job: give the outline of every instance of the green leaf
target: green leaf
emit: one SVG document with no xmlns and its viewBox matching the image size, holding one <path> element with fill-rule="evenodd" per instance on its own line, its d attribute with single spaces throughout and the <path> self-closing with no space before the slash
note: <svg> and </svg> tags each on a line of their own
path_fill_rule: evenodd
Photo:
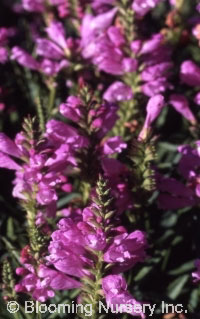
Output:
<svg viewBox="0 0 200 319">
<path fill-rule="evenodd" d="M 16 236 L 14 230 L 15 229 L 14 225 L 14 221 L 12 217 L 9 217 L 7 221 L 7 233 L 6 231 L 7 235 L 7 239 L 8 238 L 12 240 L 15 240 L 16 238 Z"/>
<path fill-rule="evenodd" d="M 136 281 L 138 281 L 142 279 L 150 272 L 153 267 L 154 266 L 146 266 L 142 268 L 138 273 L 134 279 Z"/>
<path fill-rule="evenodd" d="M 194 265 L 194 260 L 192 260 L 190 261 L 185 263 L 177 268 L 172 270 L 168 272 L 171 275 L 179 275 L 189 271 L 190 272 L 195 268 Z"/>
<path fill-rule="evenodd" d="M 177 278 L 173 281 L 171 282 L 167 288 L 167 293 L 168 297 L 174 300 L 180 295 L 184 286 L 188 280 L 190 276 L 188 273 Z"/>
<path fill-rule="evenodd" d="M 179 216 L 176 213 L 169 212 L 165 213 L 165 214 L 162 221 L 161 222 L 161 226 L 168 228 L 172 227 L 173 226 L 177 223 L 177 220 Z"/>
<path fill-rule="evenodd" d="M 71 193 L 61 198 L 57 203 L 57 208 L 60 209 L 66 205 L 67 204 L 74 199 L 78 197 L 79 198 L 80 198 L 80 194 L 78 193 Z"/>
<path fill-rule="evenodd" d="M 194 309 L 198 306 L 200 294 L 200 290 L 199 288 L 195 288 L 197 289 L 194 289 L 191 293 L 189 300 L 189 302 L 188 307 L 190 311 L 194 311 Z"/>
<path fill-rule="evenodd" d="M 15 247 L 4 237 L 2 236 L 1 238 L 2 240 L 5 244 L 10 254 L 12 254 L 15 259 L 16 259 L 18 263 L 20 263 L 20 259 L 19 254 Z"/>
</svg>

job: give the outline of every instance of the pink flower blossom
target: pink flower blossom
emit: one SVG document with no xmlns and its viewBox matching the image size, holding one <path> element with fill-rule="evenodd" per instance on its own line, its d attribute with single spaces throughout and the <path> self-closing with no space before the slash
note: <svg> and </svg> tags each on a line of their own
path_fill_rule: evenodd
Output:
<svg viewBox="0 0 200 319">
<path fill-rule="evenodd" d="M 192 112 L 189 107 L 189 104 L 187 99 L 184 95 L 178 94 L 172 94 L 170 97 L 169 103 L 181 114 L 189 121 L 193 124 L 197 123 L 196 122 L 196 120 Z"/>
<path fill-rule="evenodd" d="M 182 63 L 180 71 L 180 78 L 182 82 L 187 84 L 190 86 L 200 86 L 200 67 L 196 65 L 193 61 L 189 60 L 187 60 Z"/>
<path fill-rule="evenodd" d="M 162 0 L 134 0 L 132 6 L 133 9 L 136 13 L 138 17 L 142 17 L 147 14 L 150 10 L 154 9 Z"/>
<path fill-rule="evenodd" d="M 152 97 L 151 97 L 148 102 L 147 107 L 146 106 L 147 113 L 144 125 L 141 132 L 140 133 L 138 138 L 141 139 L 141 140 L 146 138 L 149 130 L 153 121 L 158 117 L 160 113 L 164 106 L 164 97 L 161 95 L 156 95 Z"/>
<path fill-rule="evenodd" d="M 133 97 L 133 93 L 130 87 L 126 85 L 123 82 L 117 81 L 115 82 L 109 86 L 109 87 L 105 92 L 103 96 L 103 98 L 107 101 L 111 103 L 116 102 L 127 100 L 131 100 Z"/>
<path fill-rule="evenodd" d="M 120 311 L 119 310 L 120 305 L 132 305 L 132 310 L 131 314 L 135 316 L 139 315 L 142 319 L 146 317 L 142 311 L 142 308 L 141 303 L 135 300 L 127 290 L 127 285 L 125 279 L 120 275 L 108 275 L 102 279 L 102 285 L 107 304 L 112 310 L 112 311 L 116 310 Z M 126 312 L 126 309 L 120 308 L 125 312 Z"/>
</svg>

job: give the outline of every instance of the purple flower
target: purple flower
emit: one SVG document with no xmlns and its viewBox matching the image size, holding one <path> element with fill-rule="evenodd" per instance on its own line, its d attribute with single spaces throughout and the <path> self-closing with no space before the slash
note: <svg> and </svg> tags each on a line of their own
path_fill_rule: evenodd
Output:
<svg viewBox="0 0 200 319">
<path fill-rule="evenodd" d="M 8 156 L 5 154 L 1 152 L 0 153 L 0 167 L 2 168 L 6 168 L 12 170 L 16 170 L 20 169 L 20 166 L 13 160 Z"/>
<path fill-rule="evenodd" d="M 132 209 L 133 207 L 133 201 L 132 196 L 130 190 L 126 181 L 129 177 L 129 172 L 126 166 L 114 158 L 102 157 L 101 159 L 101 163 L 105 176 L 108 180 L 110 184 L 108 184 L 111 189 L 111 193 L 112 195 L 115 199 L 115 204 L 116 214 L 120 214 L 126 210 L 127 209 Z"/>
<path fill-rule="evenodd" d="M 138 68 L 138 62 L 137 60 L 133 58 L 125 57 L 124 59 L 123 57 L 122 63 L 124 72 L 135 72 Z"/>
<path fill-rule="evenodd" d="M 81 119 L 82 115 L 81 110 L 82 105 L 81 107 L 82 102 L 81 102 L 80 98 L 79 98 L 75 96 L 69 96 L 66 101 L 66 102 L 61 104 L 60 107 L 60 113 L 67 118 L 73 120 L 71 121 L 77 122 Z"/>
<path fill-rule="evenodd" d="M 8 42 L 8 38 L 13 36 L 14 34 L 15 36 L 15 29 L 3 27 L 0 27 L 0 46 L 6 46 Z"/>
<path fill-rule="evenodd" d="M 83 48 L 83 55 L 86 59 L 87 58 L 91 57 L 91 53 L 89 49 L 87 46 L 90 45 L 91 40 L 92 42 L 108 28 L 111 24 L 116 13 L 117 9 L 113 9 L 105 13 L 98 15 L 95 17 L 91 15 L 87 14 L 83 17 L 83 19 L 81 29 L 81 45 Z"/>
<path fill-rule="evenodd" d="M 0 63 L 3 64 L 7 62 L 8 58 L 8 51 L 5 47 L 1 47 L 0 45 Z"/>
<path fill-rule="evenodd" d="M 122 36 L 119 30 L 115 33 L 115 38 L 110 31 L 111 29 L 113 33 L 113 27 L 109 27 L 107 31 L 102 34 L 102 35 L 97 37 L 94 42 L 93 48 L 93 52 L 91 57 L 93 61 L 93 63 L 97 65 L 99 69 L 105 72 L 115 75 L 121 75 L 127 72 L 133 72 L 137 70 L 138 64 L 137 60 L 129 57 L 125 57 L 121 47 L 123 45 Z M 115 31 L 117 28 L 115 26 Z"/>
<path fill-rule="evenodd" d="M 61 122 L 53 120 L 47 123 L 47 130 L 46 135 L 48 138 L 48 142 L 51 147 L 44 143 L 40 150 L 41 152 L 37 152 L 33 149 L 27 150 L 23 146 L 26 141 L 22 134 L 18 134 L 15 143 L 2 133 L 0 133 L 0 144 L 2 152 L 0 152 L 0 167 L 16 170 L 16 176 L 14 182 L 13 196 L 26 201 L 28 199 L 24 193 L 25 192 L 31 196 L 37 184 L 37 192 L 36 199 L 38 204 L 44 206 L 44 213 L 51 218 L 56 212 L 56 205 L 57 195 L 55 189 L 62 184 L 62 179 L 60 175 L 62 171 L 66 170 L 66 165 L 76 166 L 75 151 L 81 147 L 89 145 L 86 139 L 79 136 L 76 130 Z M 11 157 L 19 158 L 22 160 L 22 164 L 18 165 Z M 28 163 L 23 161 L 23 157 L 28 158 Z"/>
<path fill-rule="evenodd" d="M 67 290 L 71 289 L 80 288 L 81 284 L 76 280 L 57 271 L 49 268 L 44 265 L 40 265 L 38 272 L 38 275 L 41 279 L 43 284 L 44 280 L 52 289 L 57 290 Z"/>
<path fill-rule="evenodd" d="M 27 254 L 25 259 L 21 261 L 24 267 L 19 267 L 15 270 L 17 274 L 23 277 L 15 287 L 16 292 L 21 292 L 30 294 L 36 300 L 43 302 L 50 298 L 55 296 L 54 290 L 65 290 L 78 288 L 82 285 L 78 281 L 54 269 L 47 267 L 46 265 L 40 264 L 38 268 L 34 268 L 35 262 L 32 256 L 29 256 Z"/>
<path fill-rule="evenodd" d="M 161 77 L 163 77 L 163 75 L 168 75 L 170 67 L 171 69 L 173 65 L 171 62 L 163 62 L 161 63 L 146 67 L 142 72 L 141 75 L 142 80 L 147 82 L 155 80 Z"/>
<path fill-rule="evenodd" d="M 198 142 L 196 142 L 197 149 L 193 148 L 188 145 L 183 145 L 178 147 L 178 151 L 182 154 L 182 156 L 179 163 L 178 169 L 181 175 L 185 177 L 183 178 L 190 179 L 190 177 L 194 175 L 195 170 L 199 171 L 198 170 L 199 167 L 200 169 L 200 160 L 198 148 Z"/>
<path fill-rule="evenodd" d="M 154 52 L 160 48 L 164 40 L 164 38 L 162 34 L 158 33 L 152 35 L 151 39 L 145 41 L 142 46 L 139 52 L 139 53 L 145 55 L 143 54 L 148 54 Z"/>
<path fill-rule="evenodd" d="M 114 17 L 116 13 L 117 9 L 112 9 L 112 10 L 94 17 L 92 15 L 86 14 L 84 17 L 82 21 L 81 32 L 81 46 L 83 49 L 82 53 L 84 58 L 90 58 L 94 55 L 96 43 L 96 41 L 105 31 L 111 24 Z"/>
<path fill-rule="evenodd" d="M 149 99 L 146 109 L 147 110 L 146 125 L 148 126 L 157 118 L 161 111 L 164 106 L 164 97 L 161 95 L 157 95 Z"/>
<path fill-rule="evenodd" d="M 70 6 L 68 1 L 64 0 L 50 0 L 50 2 L 51 4 L 56 6 L 58 10 L 59 16 L 60 18 L 64 18 L 68 16 L 69 16 L 70 12 Z"/>
<path fill-rule="evenodd" d="M 193 124 L 197 123 L 196 122 L 196 120 L 194 116 L 189 107 L 189 104 L 187 99 L 184 95 L 178 94 L 172 94 L 170 97 L 169 102 L 176 110 L 177 111 L 181 114 L 189 121 Z"/>
<path fill-rule="evenodd" d="M 109 86 L 109 87 L 105 92 L 103 96 L 103 98 L 107 101 L 111 103 L 116 102 L 122 101 L 129 100 L 133 98 L 133 93 L 131 88 L 123 83 L 124 82 L 117 81 L 115 82 Z"/>
<path fill-rule="evenodd" d="M 51 41 L 47 39 L 38 38 L 36 41 L 36 52 L 37 54 L 45 57 L 49 59 L 53 59 L 60 60 L 63 56 L 63 50 L 54 43 Z"/>
<path fill-rule="evenodd" d="M 15 60 L 20 64 L 24 66 L 33 70 L 37 70 L 46 74 L 50 76 L 55 75 L 62 69 L 69 66 L 69 62 L 66 58 L 66 55 L 69 55 L 69 49 L 67 44 L 67 40 L 65 37 L 64 30 L 62 24 L 58 22 L 51 22 L 49 26 L 46 30 L 50 39 L 36 38 L 36 54 L 44 58 L 38 62 L 30 55 L 19 47 L 14 47 L 12 50 L 11 59 Z"/>
<path fill-rule="evenodd" d="M 89 207 L 86 207 L 80 215 L 75 215 L 74 219 L 70 218 L 64 218 L 59 221 L 57 230 L 53 232 L 51 241 L 48 248 L 49 254 L 46 258 L 48 265 L 52 265 L 59 271 L 65 274 L 82 278 L 84 276 L 88 273 L 88 267 L 94 265 L 90 256 L 89 258 L 87 247 L 94 250 L 99 250 L 104 252 L 104 261 L 114 265 L 114 271 L 120 272 L 122 269 L 126 270 L 133 266 L 137 262 L 142 261 L 146 255 L 144 251 L 147 245 L 144 233 L 136 231 L 130 234 L 124 233 L 124 229 L 122 234 L 114 237 L 113 241 L 108 246 L 107 235 L 101 225 L 101 217 L 96 216 L 94 209 L 96 212 L 100 209 L 97 204 L 93 204 Z M 110 223 L 108 219 L 106 223 Z"/>
<path fill-rule="evenodd" d="M 110 294 L 108 293 L 115 295 L 119 293 L 121 289 L 123 291 L 127 290 L 127 284 L 124 278 L 120 275 L 109 275 L 105 277 L 104 277 L 102 281 L 102 285 L 103 289 L 105 295 Z"/>
<path fill-rule="evenodd" d="M 118 47 L 124 44 L 125 42 L 125 40 L 123 36 L 120 31 L 120 29 L 114 26 L 110 26 L 107 31 L 108 36 L 113 44 Z"/>
<path fill-rule="evenodd" d="M 108 34 L 104 34 L 101 38 L 98 39 L 96 44 L 95 45 L 95 49 L 93 57 L 93 63 L 97 65 L 99 69 L 107 73 L 115 75 L 121 75 L 125 73 L 123 62 L 123 60 L 124 56 L 122 51 L 117 47 L 115 47 L 107 35 Z"/>
<path fill-rule="evenodd" d="M 22 0 L 22 5 L 24 9 L 30 12 L 43 12 L 45 9 L 44 0 Z"/>
<path fill-rule="evenodd" d="M 160 194 L 158 200 L 158 207 L 161 209 L 166 210 L 170 209 L 171 210 L 175 210 L 187 207 L 194 206 L 196 203 L 192 197 L 192 199 L 185 197 L 174 197 L 170 194 L 166 194 Z"/>
<path fill-rule="evenodd" d="M 92 249 L 100 251 L 103 251 L 107 244 L 106 238 L 106 234 L 104 232 L 96 230 L 98 231 L 96 232 L 92 232 L 86 235 L 86 244 Z"/>
<path fill-rule="evenodd" d="M 194 101 L 197 105 L 200 105 L 200 92 L 198 92 L 195 96 Z"/>
<path fill-rule="evenodd" d="M 32 297 L 37 300 L 41 302 L 43 302 L 50 298 L 54 297 L 55 295 L 54 291 L 49 287 L 42 287 L 41 284 L 40 280 L 36 274 L 32 274 L 28 273 L 16 286 L 15 284 L 15 290 L 18 294 L 20 292 L 27 293 L 31 293 Z"/>
<path fill-rule="evenodd" d="M 161 78 L 156 79 L 148 82 L 142 85 L 141 87 L 142 91 L 146 96 L 150 97 L 154 97 L 154 96 L 164 92 L 169 88 L 172 88 L 172 86 L 170 85 L 165 77 L 161 77 Z"/>
<path fill-rule="evenodd" d="M 147 247 L 146 235 L 140 231 L 136 231 L 129 234 L 125 233 L 114 237 L 113 243 L 109 246 L 104 254 L 104 260 L 108 263 L 115 264 L 113 271 L 117 272 L 121 272 L 127 270 L 131 268 L 138 262 L 144 261 L 146 255 L 145 250 Z"/>
<path fill-rule="evenodd" d="M 193 191 L 182 183 L 173 178 L 163 178 L 161 176 L 157 183 L 158 188 L 161 192 L 165 192 L 173 194 L 175 196 L 188 197 L 188 198 L 193 196 Z"/>
<path fill-rule="evenodd" d="M 46 28 L 46 31 L 50 39 L 64 50 L 67 49 L 67 43 L 65 35 L 65 32 L 62 23 L 54 21 Z"/>
<path fill-rule="evenodd" d="M 199 174 L 200 162 L 200 150 L 199 152 L 200 141 L 196 141 L 195 143 L 195 147 L 191 147 L 188 145 L 183 145 L 178 147 L 178 151 L 182 154 L 182 157 L 179 163 L 178 169 L 180 173 L 187 181 L 187 186 L 190 190 L 192 194 L 187 198 L 194 201 L 188 205 L 184 205 L 187 206 L 192 206 L 196 205 L 199 201 L 200 193 L 200 182 L 199 184 L 200 178 Z"/>
<path fill-rule="evenodd" d="M 138 16 L 138 17 L 142 17 L 147 14 L 150 10 L 154 9 L 162 0 L 134 0 L 132 6 L 133 10 L 135 11 Z"/>
<path fill-rule="evenodd" d="M 1 152 L 2 152 L 9 155 L 19 158 L 21 154 L 20 150 L 18 148 L 14 142 L 8 137 L 3 133 L 0 133 L 0 146 Z"/>
<path fill-rule="evenodd" d="M 78 137 L 78 133 L 76 129 L 67 124 L 63 123 L 63 122 L 52 119 L 53 120 L 48 121 L 46 125 L 46 133 L 47 137 L 49 137 L 57 142 L 59 141 L 60 143 L 65 142 L 71 142 L 75 139 L 74 138 Z"/>
<path fill-rule="evenodd" d="M 66 58 L 70 53 L 65 34 L 63 26 L 60 22 L 51 22 L 46 31 L 50 39 L 37 38 L 36 41 L 36 53 L 40 56 L 44 57 L 45 58 L 40 64 L 40 68 L 45 74 L 49 75 L 53 75 L 57 74 L 60 70 L 69 66 L 69 62 Z"/>
<path fill-rule="evenodd" d="M 95 118 L 92 123 L 92 127 L 98 130 L 98 137 L 101 138 L 106 135 L 107 132 L 111 130 L 115 123 L 118 118 L 117 111 L 117 107 L 114 105 L 108 103 L 100 106 L 100 108 L 96 111 L 93 110 L 91 115 Z"/>
<path fill-rule="evenodd" d="M 138 40 L 140 39 L 132 41 L 131 45 L 131 49 L 134 53 L 136 55 L 140 52 L 142 45 L 142 40 Z"/>
<path fill-rule="evenodd" d="M 157 183 L 157 187 L 160 192 L 158 199 L 158 206 L 162 209 L 171 209 L 173 210 L 195 205 L 197 202 L 195 198 L 195 194 L 193 190 L 182 183 L 173 178 L 169 178 L 163 177 L 157 173 L 156 177 Z"/>
<path fill-rule="evenodd" d="M 146 107 L 147 113 L 144 125 L 141 132 L 140 133 L 138 138 L 140 139 L 144 139 L 148 136 L 147 135 L 152 123 L 159 115 L 164 106 L 164 98 L 163 96 L 158 94 L 150 98 Z"/>
<path fill-rule="evenodd" d="M 68 145 L 63 143 L 55 150 L 53 156 L 49 157 L 46 162 L 45 165 L 53 170 L 58 171 L 62 171 L 66 169 L 66 164 L 70 165 L 71 168 L 77 166 L 77 162 L 75 156 L 75 152 L 78 147 L 78 145 L 76 145 L 76 148 L 73 148 L 72 144 Z"/>
<path fill-rule="evenodd" d="M 200 3 L 198 3 L 196 7 L 196 9 L 200 14 Z"/>
<path fill-rule="evenodd" d="M 195 267 L 198 269 L 196 271 L 192 273 L 193 281 L 195 282 L 199 282 L 200 280 L 200 259 L 197 259 L 195 262 Z"/>
<path fill-rule="evenodd" d="M 38 70 L 39 68 L 39 63 L 29 54 L 22 49 L 16 46 L 17 47 L 12 48 L 11 52 L 11 56 L 10 58 L 17 61 L 19 64 L 23 66 L 31 69 L 32 70 Z"/>
<path fill-rule="evenodd" d="M 59 229 L 52 233 L 52 240 L 48 248 L 49 250 L 49 255 L 47 258 L 49 264 L 53 264 L 56 269 L 68 275 L 79 277 L 83 277 L 86 273 L 84 268 L 88 265 L 89 261 L 86 257 L 86 253 L 85 249 L 86 245 L 86 240 L 81 231 L 78 227 L 76 222 L 69 218 L 67 219 L 61 219 L 58 225 Z"/>
<path fill-rule="evenodd" d="M 127 290 L 127 285 L 125 279 L 120 275 L 108 275 L 102 279 L 102 286 L 104 295 L 106 299 L 107 305 L 112 311 L 125 312 L 131 313 L 131 314 L 136 316 L 140 316 L 141 318 L 145 318 L 145 316 L 143 312 L 142 311 L 142 304 L 135 300 Z M 126 309 L 126 305 L 129 305 L 129 310 L 131 306 L 131 312 L 130 311 Z"/>
<path fill-rule="evenodd" d="M 180 77 L 182 82 L 187 84 L 190 86 L 200 86 L 200 67 L 196 65 L 193 61 L 189 60 L 187 60 L 182 63 L 180 71 Z"/>
<path fill-rule="evenodd" d="M 124 38 L 120 31 L 120 29 L 116 27 L 110 26 L 115 15 L 117 10 L 116 8 L 92 18 L 92 15 L 86 15 L 83 19 L 81 30 L 82 41 L 81 39 L 82 54 L 84 58 L 91 59 L 94 64 L 98 66 L 99 69 L 105 72 L 115 75 L 121 75 L 127 72 L 134 72 L 137 68 L 137 61 L 129 57 L 125 57 L 123 52 L 121 48 L 125 42 Z"/>
<path fill-rule="evenodd" d="M 158 33 L 153 35 L 149 40 L 145 40 L 143 44 L 139 43 L 140 49 L 139 53 L 137 53 L 141 55 L 141 61 L 144 65 L 144 69 L 141 73 L 141 80 L 145 82 L 141 84 L 142 92 L 146 95 L 152 97 L 162 92 L 165 92 L 168 88 L 172 88 L 172 85 L 167 81 L 171 73 L 170 70 L 174 64 L 171 61 L 171 55 L 172 51 L 170 47 L 165 44 L 164 41 L 163 35 Z"/>
<path fill-rule="evenodd" d="M 14 142 L 3 133 L 0 133 L 0 150 L 1 148 L 0 157 L 0 167 L 5 168 L 16 170 L 20 169 L 20 165 L 19 165 L 13 160 L 9 157 L 12 156 L 18 158 L 22 155 L 20 151 Z"/>
<path fill-rule="evenodd" d="M 39 185 L 39 189 L 36 197 L 39 204 L 43 205 L 47 205 L 51 203 L 52 201 L 56 201 L 57 200 L 57 196 L 55 190 L 49 187 L 49 185 L 45 185 L 45 184 L 41 182 Z"/>
<path fill-rule="evenodd" d="M 53 120 L 48 121 L 46 125 L 46 137 L 49 138 L 56 147 L 57 148 L 63 144 L 63 143 L 71 145 L 73 145 L 73 149 L 76 149 L 82 147 L 87 147 L 88 145 L 88 140 L 85 136 L 80 136 L 77 130 L 71 126 L 60 121 L 55 120 L 51 119 Z"/>
<path fill-rule="evenodd" d="M 137 54 L 141 56 L 141 62 L 145 65 L 145 69 L 149 67 L 154 66 L 156 71 L 155 76 L 156 74 L 156 78 L 163 77 L 163 75 L 168 76 L 168 72 L 164 74 L 165 70 L 165 65 L 162 64 L 165 63 L 170 63 L 171 65 L 172 57 L 171 59 L 172 51 L 172 50 L 170 46 L 165 43 L 163 34 L 158 33 L 157 34 L 153 34 L 150 39 L 143 41 L 143 43 L 139 42 L 139 49 L 138 47 L 139 52 Z M 133 45 L 134 41 L 132 44 Z"/>
<path fill-rule="evenodd" d="M 127 147 L 127 144 L 123 142 L 122 138 L 120 136 L 116 136 L 107 139 L 103 146 L 103 153 L 107 155 L 108 154 L 120 153 L 121 151 Z"/>
<path fill-rule="evenodd" d="M 91 4 L 93 9 L 99 12 L 100 10 L 100 12 L 103 11 L 103 12 L 107 10 L 106 9 L 110 8 L 110 6 L 112 6 L 115 2 L 115 0 L 93 0 Z"/>
<path fill-rule="evenodd" d="M 61 70 L 69 66 L 69 62 L 66 60 L 61 60 L 60 62 L 54 61 L 47 59 L 43 59 L 41 63 L 40 64 L 40 70 L 46 74 L 50 76 L 51 75 L 55 75 Z"/>
</svg>

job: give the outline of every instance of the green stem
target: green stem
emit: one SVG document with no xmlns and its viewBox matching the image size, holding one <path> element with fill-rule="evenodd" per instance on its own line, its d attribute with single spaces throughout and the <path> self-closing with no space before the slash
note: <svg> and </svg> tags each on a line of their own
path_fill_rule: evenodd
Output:
<svg viewBox="0 0 200 319">
<path fill-rule="evenodd" d="M 54 106 L 56 93 L 56 89 L 55 85 L 51 85 L 49 95 L 48 110 L 48 118 L 52 117 L 51 116 L 52 110 Z"/>
<path fill-rule="evenodd" d="M 92 318 L 90 319 L 97 319 L 98 317 L 98 304 L 100 300 L 100 296 L 99 292 L 101 285 L 100 281 L 103 276 L 102 274 L 103 264 L 103 254 L 100 250 L 97 257 L 98 259 L 96 265 L 96 275 L 95 273 L 96 281 L 94 287 L 93 297 L 92 312 Z"/>
<path fill-rule="evenodd" d="M 99 302 L 102 298 L 101 282 L 105 272 L 104 262 L 103 255 L 103 251 L 94 249 L 87 247 L 89 253 L 91 254 L 91 258 L 94 262 L 94 266 L 90 269 L 88 269 L 91 273 L 92 276 L 87 276 L 82 279 L 83 284 L 82 287 L 82 299 L 84 303 L 88 303 L 92 304 L 92 313 L 90 317 L 92 319 L 99 319 L 98 306 Z M 93 210 L 94 216 L 100 217 L 100 221 L 97 219 L 92 219 L 92 223 L 97 229 L 101 229 L 108 235 L 109 235 L 112 226 L 107 224 L 109 219 L 109 222 L 114 212 L 111 205 L 112 199 L 110 195 L 110 190 L 107 185 L 107 181 L 105 181 L 100 175 L 99 177 L 96 189 L 97 196 L 93 198 L 93 202 L 98 206 Z M 110 237 L 108 236 L 107 243 L 109 243 Z"/>
<path fill-rule="evenodd" d="M 42 319 L 40 311 L 37 315 L 37 319 Z"/>
<path fill-rule="evenodd" d="M 20 319 L 19 313 L 17 312 L 15 313 L 13 313 L 14 318 L 16 319 Z"/>
<path fill-rule="evenodd" d="M 27 319 L 32 319 L 32 315 L 29 315 L 29 314 L 25 312 L 24 308 L 20 305 L 19 306 L 21 311 L 25 317 Z M 20 319 L 21 319 L 21 318 L 20 317 Z"/>
<path fill-rule="evenodd" d="M 114 135 L 117 135 L 121 136 L 126 140 L 130 139 L 130 137 L 132 137 L 135 132 L 134 131 L 134 126 L 133 128 L 133 132 L 131 132 L 131 122 L 134 118 L 135 115 L 137 115 L 137 101 L 135 100 L 129 100 L 131 101 L 122 102 L 120 105 L 119 111 L 118 112 L 119 118 L 116 123 L 112 131 Z M 128 124 L 130 124 L 130 128 L 129 129 Z M 137 120 L 136 123 L 137 125 Z"/>
<path fill-rule="evenodd" d="M 37 111 L 39 122 L 39 126 L 41 131 L 44 132 L 45 130 L 45 121 L 42 107 L 41 102 L 39 97 L 38 96 L 35 100 Z"/>
</svg>

